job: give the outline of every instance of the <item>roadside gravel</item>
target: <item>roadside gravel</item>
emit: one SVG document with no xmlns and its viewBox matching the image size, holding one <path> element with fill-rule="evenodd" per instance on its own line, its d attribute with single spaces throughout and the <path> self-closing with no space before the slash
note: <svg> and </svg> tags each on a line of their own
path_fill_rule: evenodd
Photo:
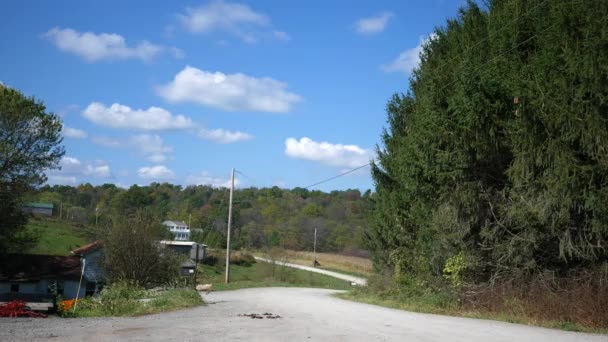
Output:
<svg viewBox="0 0 608 342">
<path fill-rule="evenodd" d="M 191 309 L 139 317 L 124 318 L 30 319 L 0 319 L 0 341 L 232 341 L 419 341 L 480 341 L 531 342 L 608 341 L 608 336 L 568 332 L 500 322 L 414 313 L 347 301 L 331 296 L 339 291 L 319 289 L 297 288 L 256 288 L 217 292 L 204 296 L 208 305 Z M 271 314 L 274 319 L 268 319 L 266 314 Z"/>
</svg>

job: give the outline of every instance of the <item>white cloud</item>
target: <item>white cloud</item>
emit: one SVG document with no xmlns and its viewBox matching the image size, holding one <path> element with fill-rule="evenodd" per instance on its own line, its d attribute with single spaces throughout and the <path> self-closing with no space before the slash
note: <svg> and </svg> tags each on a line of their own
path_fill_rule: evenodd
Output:
<svg viewBox="0 0 608 342">
<path fill-rule="evenodd" d="M 63 131 L 64 135 L 65 136 L 69 138 L 80 139 L 84 139 L 88 136 L 86 132 L 82 130 L 74 128 L 69 127 L 64 125 L 63 127 Z"/>
<path fill-rule="evenodd" d="M 60 166 L 62 171 L 67 172 L 74 172 L 79 170 L 82 164 L 79 159 L 73 157 L 65 156 L 60 160 Z"/>
<path fill-rule="evenodd" d="M 161 137 L 157 135 L 142 134 L 131 137 L 130 141 L 133 146 L 150 161 L 154 163 L 160 163 L 164 162 L 168 159 L 168 155 L 173 152 L 173 147 L 165 145 Z"/>
<path fill-rule="evenodd" d="M 183 129 L 192 127 L 193 123 L 191 119 L 180 115 L 173 115 L 168 111 L 162 108 L 156 107 L 150 107 L 147 109 L 131 109 L 130 107 L 116 103 L 112 104 L 110 107 L 106 107 L 103 103 L 93 102 L 82 112 L 82 116 L 99 125 L 115 128 L 146 130 L 156 130 Z"/>
<path fill-rule="evenodd" d="M 188 185 L 208 185 L 214 187 L 223 187 L 228 188 L 231 186 L 229 177 L 225 178 L 212 176 L 209 172 L 204 171 L 198 174 L 189 176 L 186 181 Z M 239 179 L 235 177 L 235 187 L 239 185 L 240 183 Z"/>
<path fill-rule="evenodd" d="M 356 29 L 358 33 L 368 35 L 378 33 L 384 31 L 389 21 L 394 15 L 390 12 L 384 12 L 379 15 L 367 18 L 363 18 L 357 21 L 356 25 Z"/>
<path fill-rule="evenodd" d="M 208 106 L 230 111 L 253 111 L 276 112 L 288 112 L 293 104 L 302 100 L 299 95 L 286 91 L 287 84 L 268 77 L 258 78 L 239 73 L 233 74 L 225 74 L 221 72 L 211 72 L 198 69 L 187 65 L 183 70 L 178 73 L 171 82 L 158 88 L 158 94 L 167 100 L 173 102 L 193 102 Z"/>
<path fill-rule="evenodd" d="M 273 35 L 279 40 L 286 42 L 290 41 L 291 40 L 291 36 L 285 32 L 283 31 L 275 30 L 274 32 L 273 30 Z"/>
<path fill-rule="evenodd" d="M 250 44 L 257 42 L 260 36 L 268 32 L 271 25 L 270 20 L 265 14 L 255 11 L 245 4 L 232 3 L 221 1 L 214 1 L 196 8 L 186 8 L 185 13 L 178 15 L 178 18 L 184 28 L 193 33 L 202 33 L 221 32 L 230 34 L 238 37 L 245 42 Z M 273 34 L 277 39 L 284 40 L 287 34 L 277 36 L 273 30 Z"/>
<path fill-rule="evenodd" d="M 429 42 L 437 37 L 436 34 L 433 33 L 426 37 L 421 37 L 419 45 L 413 48 L 403 51 L 394 61 L 387 65 L 383 65 L 381 68 L 387 72 L 401 72 L 409 75 L 419 64 L 420 60 L 420 55 L 423 49 L 423 46 Z"/>
<path fill-rule="evenodd" d="M 142 157 L 154 163 L 162 163 L 168 160 L 173 151 L 173 147 L 166 145 L 160 135 L 142 134 L 132 136 L 127 139 L 120 139 L 101 136 L 96 136 L 91 139 L 94 143 L 105 147 L 114 148 L 132 148 Z"/>
<path fill-rule="evenodd" d="M 299 140 L 292 138 L 285 139 L 285 151 L 286 155 L 293 158 L 317 161 L 331 166 L 346 167 L 352 168 L 366 164 L 371 160 L 373 154 L 371 150 L 362 148 L 356 145 L 350 145 L 334 144 L 326 142 L 317 142 L 306 137 L 304 137 Z"/>
<path fill-rule="evenodd" d="M 77 178 L 74 176 L 66 176 L 54 174 L 50 174 L 47 178 L 47 183 L 51 185 L 59 184 L 62 185 L 75 185 L 77 182 Z"/>
<path fill-rule="evenodd" d="M 225 144 L 249 140 L 253 139 L 253 136 L 247 133 L 242 132 L 238 131 L 230 131 L 222 129 L 214 129 L 210 130 L 206 129 L 201 129 L 198 134 L 201 138 L 219 143 Z"/>
<path fill-rule="evenodd" d="M 110 167 L 107 165 L 95 165 L 97 166 L 90 165 L 86 165 L 85 169 L 83 170 L 83 174 L 98 177 L 102 177 L 106 178 L 110 176 Z"/>
<path fill-rule="evenodd" d="M 131 185 L 129 185 L 122 183 L 118 182 L 113 184 L 117 186 L 116 187 L 123 189 L 129 189 Z"/>
<path fill-rule="evenodd" d="M 91 139 L 93 143 L 94 143 L 101 146 L 114 148 L 123 147 L 124 143 L 119 140 L 115 138 L 108 137 L 102 136 L 95 136 Z"/>
<path fill-rule="evenodd" d="M 111 178 L 111 170 L 109 165 L 103 161 L 97 161 L 93 163 L 88 162 L 84 163 L 77 158 L 68 156 L 64 156 L 60 161 L 61 170 L 52 170 L 47 173 L 49 184 L 75 184 L 83 177 L 106 178 Z"/>
<path fill-rule="evenodd" d="M 156 166 L 144 167 L 140 168 L 137 172 L 140 177 L 145 179 L 158 180 L 166 180 L 173 179 L 175 176 L 174 172 L 170 169 L 163 165 L 154 165 Z"/>
<path fill-rule="evenodd" d="M 164 51 L 168 51 L 177 57 L 179 49 L 172 47 L 167 48 L 161 45 L 156 45 L 144 40 L 133 46 L 129 46 L 123 36 L 115 33 L 102 33 L 98 34 L 91 32 L 79 32 L 70 28 L 63 29 L 56 27 L 50 30 L 43 35 L 46 39 L 50 40 L 56 47 L 63 51 L 75 54 L 83 58 L 89 62 L 96 62 L 102 60 L 113 60 L 136 59 L 147 61 L 151 59 Z"/>
</svg>

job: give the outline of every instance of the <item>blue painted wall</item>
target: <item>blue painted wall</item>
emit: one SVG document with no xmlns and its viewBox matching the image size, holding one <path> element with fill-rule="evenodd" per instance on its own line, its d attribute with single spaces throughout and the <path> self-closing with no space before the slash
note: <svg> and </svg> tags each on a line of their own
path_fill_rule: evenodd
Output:
<svg viewBox="0 0 608 342">
<path fill-rule="evenodd" d="M 86 264 L 84 278 L 85 276 L 86 281 L 93 282 L 104 282 L 103 265 L 104 254 L 102 249 L 97 249 L 81 257 L 81 260 L 86 260 L 85 263 Z"/>
<path fill-rule="evenodd" d="M 19 285 L 19 293 L 30 294 L 48 294 L 48 286 L 51 281 L 45 280 L 41 280 L 37 282 L 15 283 Z M 78 287 L 79 281 L 67 280 L 62 282 L 64 287 L 64 293 L 62 297 L 65 299 L 71 299 L 76 298 L 78 291 Z M 10 288 L 12 283 L 8 282 L 0 282 L 0 293 L 10 293 Z M 83 279 L 83 283 L 78 296 L 80 298 L 85 296 L 86 288 L 86 283 Z"/>
</svg>

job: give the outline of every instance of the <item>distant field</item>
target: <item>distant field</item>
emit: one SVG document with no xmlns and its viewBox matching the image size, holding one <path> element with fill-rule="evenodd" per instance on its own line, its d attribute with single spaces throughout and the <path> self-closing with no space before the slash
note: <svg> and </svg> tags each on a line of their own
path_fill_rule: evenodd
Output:
<svg viewBox="0 0 608 342">
<path fill-rule="evenodd" d="M 69 223 L 51 219 L 37 218 L 31 218 L 26 227 L 27 230 L 37 232 L 39 239 L 36 246 L 29 250 L 28 253 L 38 254 L 61 255 L 69 255 L 70 251 L 89 242 L 84 232 L 78 228 L 73 226 Z"/>
<path fill-rule="evenodd" d="M 348 256 L 330 253 L 316 253 L 316 259 L 321 264 L 320 268 L 355 275 L 369 276 L 369 275 L 373 274 L 373 265 L 371 260 L 362 257 Z M 312 252 L 295 251 L 289 250 L 284 250 L 279 253 L 277 260 L 308 266 L 312 266 L 314 257 Z M 269 257 L 266 253 L 258 252 L 257 255 Z"/>
<path fill-rule="evenodd" d="M 242 288 L 261 287 L 308 287 L 338 289 L 347 289 L 351 288 L 350 284 L 345 281 L 324 275 L 292 268 L 272 265 L 267 263 L 255 263 L 250 266 L 231 265 L 231 275 L 229 284 L 225 284 L 225 275 L 223 266 L 211 266 L 203 265 L 199 267 L 200 274 L 197 278 L 199 283 L 212 283 L 214 290 L 229 290 Z"/>
</svg>

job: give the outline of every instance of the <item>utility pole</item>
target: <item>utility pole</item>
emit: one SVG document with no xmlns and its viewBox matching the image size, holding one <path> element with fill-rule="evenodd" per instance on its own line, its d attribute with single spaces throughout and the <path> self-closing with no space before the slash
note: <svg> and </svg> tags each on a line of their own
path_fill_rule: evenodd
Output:
<svg viewBox="0 0 608 342">
<path fill-rule="evenodd" d="M 59 218 L 61 221 L 62 216 L 62 212 L 63 202 L 60 202 L 60 211 Z"/>
<path fill-rule="evenodd" d="M 228 221 L 227 230 L 227 236 L 226 259 L 226 264 L 225 283 L 229 283 L 229 277 L 230 269 L 229 271 L 230 251 L 230 239 L 232 215 L 232 205 L 234 185 L 234 173 L 236 169 L 232 168 L 231 177 L 231 183 L 229 199 Z"/>
<path fill-rule="evenodd" d="M 313 251 L 313 255 L 314 261 L 313 260 L 313 265 L 315 268 L 317 263 L 316 254 L 316 250 L 317 232 L 317 228 L 315 228 L 314 230 L 314 234 Z"/>
<path fill-rule="evenodd" d="M 95 212 L 95 225 L 99 224 L 98 223 L 98 211 L 99 207 L 97 206 L 96 205 Z"/>
</svg>

